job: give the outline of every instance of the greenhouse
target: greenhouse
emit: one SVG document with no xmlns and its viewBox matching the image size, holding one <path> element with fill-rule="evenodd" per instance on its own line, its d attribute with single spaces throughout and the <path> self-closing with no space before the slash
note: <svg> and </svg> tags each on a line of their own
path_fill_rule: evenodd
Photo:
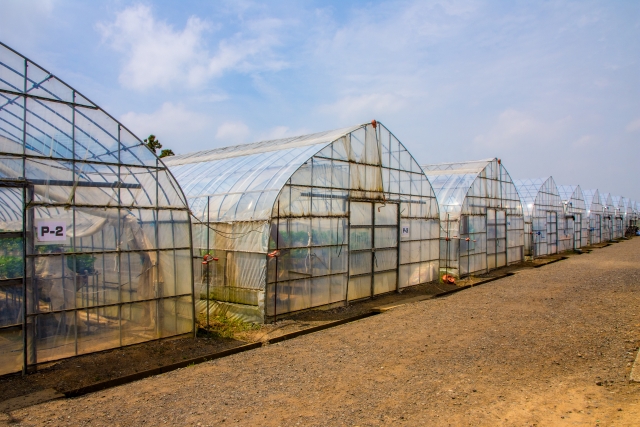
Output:
<svg viewBox="0 0 640 427">
<path fill-rule="evenodd" d="M 34 63 L 0 43 L 0 374 L 32 371 L 40 364 L 73 356 L 186 333 L 193 332 L 192 266 L 190 260 L 190 225 L 185 197 L 164 165 L 129 131 L 77 91 Z"/>
<path fill-rule="evenodd" d="M 484 160 L 456 163 L 424 165 L 422 167 L 433 187 L 439 205 L 441 222 L 440 237 L 440 273 L 458 277 L 489 270 L 522 261 L 524 240 L 523 234 L 524 222 L 520 199 L 509 174 L 498 158 Z"/>
<path fill-rule="evenodd" d="M 591 190 L 583 190 L 583 194 L 585 202 L 585 206 L 587 211 L 587 215 L 589 219 L 589 227 L 588 244 L 591 245 L 597 244 L 602 242 L 603 208 L 600 199 L 599 190 L 595 189 Z"/>
<path fill-rule="evenodd" d="M 554 254 L 558 253 L 560 247 L 564 250 L 570 248 L 571 236 L 565 234 L 565 223 L 563 203 L 553 177 L 545 179 L 535 179 L 513 180 L 521 199 L 524 213 L 525 247 L 525 257 L 535 257 Z"/>
<path fill-rule="evenodd" d="M 633 202 L 627 198 L 622 198 L 623 203 L 623 207 L 622 211 L 623 215 L 623 237 L 632 225 L 633 219 Z"/>
<path fill-rule="evenodd" d="M 626 228 L 624 223 L 625 219 L 625 198 L 620 196 L 611 196 L 613 209 L 614 213 L 613 218 L 613 227 L 612 238 L 617 239 L 623 237 Z"/>
<path fill-rule="evenodd" d="M 613 240 L 614 233 L 614 229 L 615 209 L 612 198 L 610 193 L 600 193 L 600 200 L 602 207 L 603 211 L 602 222 L 602 241 L 609 241 Z"/>
<path fill-rule="evenodd" d="M 256 322 L 269 322 L 283 315 L 315 307 L 330 307 L 434 280 L 438 272 L 439 213 L 437 203 L 430 184 L 409 152 L 382 124 L 373 121 L 367 124 L 309 135 L 216 149 L 174 157 L 166 163 L 184 190 L 193 215 L 194 255 L 197 309 L 201 316 L 220 315 Z"/>
<path fill-rule="evenodd" d="M 570 249 L 579 249 L 588 244 L 589 222 L 584 195 L 579 185 L 559 185 L 558 188 L 560 196 L 564 206 L 565 224 L 566 229 L 564 233 L 572 236 Z"/>
</svg>

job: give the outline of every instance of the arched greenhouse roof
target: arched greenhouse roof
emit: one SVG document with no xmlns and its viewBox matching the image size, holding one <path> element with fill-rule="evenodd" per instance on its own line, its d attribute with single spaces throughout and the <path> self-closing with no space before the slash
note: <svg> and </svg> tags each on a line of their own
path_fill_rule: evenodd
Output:
<svg viewBox="0 0 640 427">
<path fill-rule="evenodd" d="M 611 212 L 615 212 L 615 208 L 614 206 L 612 197 L 610 193 L 599 193 L 600 197 L 600 203 L 604 209 L 608 210 L 611 214 Z"/>
<path fill-rule="evenodd" d="M 570 204 L 570 208 L 583 210 L 586 211 L 587 209 L 584 195 L 579 185 L 558 185 L 557 187 L 562 201 L 565 203 Z"/>
<path fill-rule="evenodd" d="M 182 192 L 160 160 L 134 135 L 124 126 L 84 96 L 46 70 L 0 42 L 0 149 L 4 158 L 0 160 L 0 179 L 11 180 L 27 178 L 33 183 L 53 186 L 70 182 L 69 166 L 66 162 L 70 160 L 82 163 L 75 172 L 76 188 L 83 187 L 83 182 L 91 183 L 90 190 L 75 192 L 76 204 L 95 205 L 105 203 L 114 198 L 114 188 L 121 188 L 121 204 L 135 206 L 158 206 L 184 208 L 187 204 Z M 69 194 L 59 194 L 54 191 L 47 195 L 59 202 L 67 201 Z M 157 201 L 154 178 L 148 172 L 148 168 L 159 169 Z M 22 163 L 15 160 L 24 154 L 33 159 L 26 163 L 27 170 L 23 171 Z M 30 102 L 25 113 L 25 99 Z"/>
<path fill-rule="evenodd" d="M 445 219 L 444 215 L 449 214 L 449 219 L 455 220 L 469 208 L 466 198 L 470 196 L 483 199 L 502 198 L 506 200 L 514 200 L 519 202 L 519 198 L 512 184 L 511 177 L 497 158 L 463 162 L 422 165 L 422 169 L 427 176 L 434 190 L 439 204 L 441 218 Z M 478 178 L 497 179 L 507 184 L 511 184 L 511 189 L 502 187 L 496 188 L 480 183 Z M 502 194 L 494 194 L 495 191 Z"/>
<path fill-rule="evenodd" d="M 351 134 L 351 144 L 334 144 L 332 158 L 357 161 L 374 164 L 376 159 L 380 159 L 380 153 L 369 153 L 365 148 L 365 130 L 370 123 L 359 125 L 306 135 L 220 148 L 175 156 L 165 161 L 182 187 L 189 201 L 193 215 L 200 220 L 208 222 L 267 221 L 271 218 L 272 209 L 280 191 L 292 175 L 311 158 L 333 143 Z M 405 149 L 398 151 L 398 163 L 412 171 L 417 168 L 409 160 L 410 156 Z M 207 219 L 206 198 L 214 209 L 209 209 Z M 379 127 L 389 134 L 382 124 L 378 122 Z M 362 134 L 360 141 L 357 132 L 361 130 Z M 371 161 L 367 162 L 367 156 L 371 156 Z"/>
<path fill-rule="evenodd" d="M 560 201 L 560 195 L 557 186 L 552 176 L 547 178 L 523 179 L 514 180 L 514 183 L 520 196 L 526 221 L 531 221 L 532 216 L 535 214 L 536 204 L 552 207 L 558 209 L 563 207 L 561 205 L 555 206 L 553 201 L 557 198 Z"/>
<path fill-rule="evenodd" d="M 588 212 L 594 212 L 598 213 L 602 212 L 602 206 L 600 200 L 600 194 L 598 189 L 592 189 L 588 190 L 583 190 L 583 192 L 586 208 Z"/>
</svg>

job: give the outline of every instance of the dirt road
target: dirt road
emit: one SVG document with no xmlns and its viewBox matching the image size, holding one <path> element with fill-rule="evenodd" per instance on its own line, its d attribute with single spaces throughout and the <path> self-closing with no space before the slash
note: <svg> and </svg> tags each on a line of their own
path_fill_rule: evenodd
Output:
<svg viewBox="0 0 640 427">
<path fill-rule="evenodd" d="M 75 399 L 54 401 L 0 416 L 0 422 L 16 425 L 239 425 L 243 426 L 508 425 L 524 426 L 573 425 L 640 426 L 640 383 L 629 383 L 629 375 L 640 341 L 640 239 L 634 239 L 537 269 L 520 271 L 516 275 L 439 299 L 410 304 L 373 317 L 325 331 Z"/>
</svg>

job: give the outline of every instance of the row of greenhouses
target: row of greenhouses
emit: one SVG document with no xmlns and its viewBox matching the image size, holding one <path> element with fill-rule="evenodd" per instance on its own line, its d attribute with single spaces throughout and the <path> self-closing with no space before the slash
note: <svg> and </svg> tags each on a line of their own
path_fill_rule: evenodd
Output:
<svg viewBox="0 0 640 427">
<path fill-rule="evenodd" d="M 500 159 L 441 164 L 421 165 L 385 125 L 375 121 L 327 132 L 209 150 L 159 159 L 139 138 L 73 88 L 7 46 L 0 44 L 0 333 L 0 374 L 30 371 L 45 363 L 83 354 L 195 332 L 196 325 L 218 315 L 254 322 L 269 322 L 305 309 L 335 307 L 441 279 L 445 275 L 454 278 L 483 273 L 528 259 L 572 250 L 622 237 L 637 224 L 639 206 L 633 201 L 573 185 L 557 185 L 553 178 L 513 180 Z"/>
</svg>

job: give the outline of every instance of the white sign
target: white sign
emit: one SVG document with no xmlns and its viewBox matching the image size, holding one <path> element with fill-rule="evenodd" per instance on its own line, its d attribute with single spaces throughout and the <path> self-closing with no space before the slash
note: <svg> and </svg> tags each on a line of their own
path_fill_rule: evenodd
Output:
<svg viewBox="0 0 640 427">
<path fill-rule="evenodd" d="M 67 226 L 66 221 L 55 221 L 45 220 L 43 221 L 38 221 L 36 224 L 36 242 L 55 242 L 66 241 L 67 235 L 66 237 Z"/>
<path fill-rule="evenodd" d="M 404 236 L 409 236 L 409 226 L 405 226 L 401 227 L 401 235 Z"/>
</svg>

